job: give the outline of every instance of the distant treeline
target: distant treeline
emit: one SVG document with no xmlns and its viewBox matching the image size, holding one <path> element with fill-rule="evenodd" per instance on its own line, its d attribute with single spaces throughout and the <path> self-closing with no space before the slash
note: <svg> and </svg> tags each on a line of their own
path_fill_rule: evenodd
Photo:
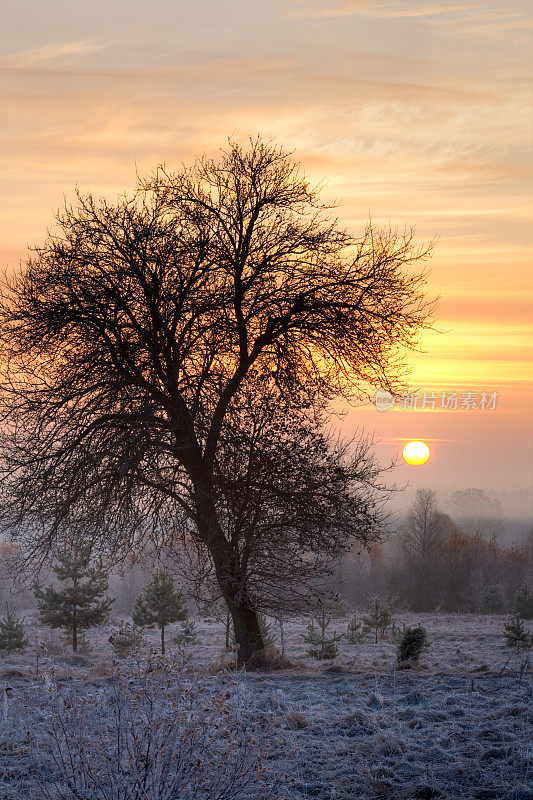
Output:
<svg viewBox="0 0 533 800">
<path fill-rule="evenodd" d="M 335 581 L 336 587 L 350 605 L 364 605 L 368 596 L 376 594 L 396 598 L 399 604 L 407 609 L 418 611 L 478 612 L 483 613 L 512 611 L 515 594 L 526 584 L 533 588 L 533 527 L 520 542 L 513 545 L 500 544 L 501 535 L 488 537 L 480 532 L 468 533 L 446 514 L 439 510 L 436 494 L 429 490 L 420 490 L 404 525 L 384 543 L 371 545 L 366 551 L 360 548 L 339 559 Z"/>
</svg>

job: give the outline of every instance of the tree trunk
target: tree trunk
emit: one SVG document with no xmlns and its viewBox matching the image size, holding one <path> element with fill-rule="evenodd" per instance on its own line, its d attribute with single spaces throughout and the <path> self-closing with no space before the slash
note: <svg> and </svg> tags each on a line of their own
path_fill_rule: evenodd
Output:
<svg viewBox="0 0 533 800">
<path fill-rule="evenodd" d="M 261 664 L 264 647 L 257 615 L 250 600 L 238 553 L 227 539 L 218 520 L 211 480 L 204 474 L 195 473 L 191 477 L 195 486 L 198 531 L 203 542 L 209 551 L 212 558 L 218 583 L 232 618 L 237 649 L 237 666 Z"/>
<path fill-rule="evenodd" d="M 280 641 L 281 647 L 281 651 L 282 655 L 285 655 L 285 646 L 284 625 L 284 621 L 283 616 L 280 612 L 279 619 Z"/>
<path fill-rule="evenodd" d="M 264 650 L 264 645 L 260 630 L 257 614 L 253 609 L 241 604 L 230 609 L 233 621 L 237 648 L 237 665 L 240 666 L 260 666 Z"/>
<path fill-rule="evenodd" d="M 230 651 L 230 626 L 231 620 L 229 608 L 227 610 L 225 630 L 225 647 L 226 651 Z"/>
<path fill-rule="evenodd" d="M 77 652 L 78 645 L 77 632 L 77 621 L 75 613 L 74 613 L 72 625 L 72 644 L 73 652 Z"/>
<path fill-rule="evenodd" d="M 225 548 L 222 553 L 216 548 L 211 549 L 218 582 L 231 616 L 237 650 L 237 666 L 260 665 L 264 651 L 264 643 L 262 638 L 257 614 L 254 609 L 247 590 L 245 577 L 243 577 L 239 562 L 224 537 Z M 229 625 L 226 626 L 227 644 L 229 644 Z"/>
</svg>

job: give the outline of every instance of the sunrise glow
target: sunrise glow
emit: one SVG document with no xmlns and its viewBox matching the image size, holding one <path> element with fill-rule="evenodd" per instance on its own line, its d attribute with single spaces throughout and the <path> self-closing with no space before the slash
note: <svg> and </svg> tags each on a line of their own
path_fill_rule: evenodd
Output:
<svg viewBox="0 0 533 800">
<path fill-rule="evenodd" d="M 403 458 L 406 463 L 413 466 L 420 466 L 424 464 L 429 460 L 430 454 L 430 449 L 424 442 L 418 441 L 412 441 L 403 447 Z"/>
</svg>

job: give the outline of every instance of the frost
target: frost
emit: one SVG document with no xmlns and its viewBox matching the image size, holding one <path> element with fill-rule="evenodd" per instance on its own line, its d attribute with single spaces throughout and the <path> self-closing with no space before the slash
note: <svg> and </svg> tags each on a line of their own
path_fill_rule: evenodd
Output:
<svg viewBox="0 0 533 800">
<path fill-rule="evenodd" d="M 395 642 L 385 639 L 354 646 L 341 643 L 336 665 L 344 669 L 340 672 L 326 671 L 323 665 L 307 658 L 299 636 L 305 628 L 305 620 L 286 623 L 287 652 L 293 666 L 284 671 L 248 674 L 227 669 L 210 676 L 209 668 L 223 650 L 223 626 L 196 620 L 204 646 L 191 647 L 186 669 L 205 685 L 206 697 L 221 697 L 230 715 L 245 723 L 248 734 L 265 753 L 265 768 L 289 774 L 276 799 L 301 800 L 313 797 L 322 800 L 406 800 L 429 798 L 448 800 L 533 800 L 533 763 L 532 730 L 533 692 L 530 669 L 520 656 L 510 655 L 502 637 L 503 618 L 464 615 L 404 614 L 399 621 L 427 626 L 432 645 L 418 671 L 395 671 Z M 37 774 L 26 731 L 29 710 L 38 725 L 47 720 L 48 704 L 57 692 L 98 700 L 112 692 L 110 655 L 104 631 L 91 632 L 92 651 L 79 662 L 66 661 L 64 650 L 52 636 L 47 640 L 46 655 L 37 662 L 35 650 L 9 657 L 0 667 L 0 683 L 2 704 L 0 743 L 0 798 L 8 800 L 37 796 L 38 779 L 53 777 L 43 769 Z M 456 643 L 461 642 L 462 658 L 456 662 Z M 237 800 L 248 800 L 253 795 L 244 793 Z"/>
</svg>

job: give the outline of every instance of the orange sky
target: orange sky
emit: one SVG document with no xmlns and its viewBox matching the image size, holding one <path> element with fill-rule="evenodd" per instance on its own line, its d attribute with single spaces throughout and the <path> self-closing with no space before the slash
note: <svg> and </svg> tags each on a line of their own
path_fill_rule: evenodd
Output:
<svg viewBox="0 0 533 800">
<path fill-rule="evenodd" d="M 477 486 L 494 489 L 531 486 L 533 474 L 532 388 L 533 281 L 531 265 L 532 151 L 533 8 L 528 0 L 456 2 L 441 0 L 240 0 L 151 1 L 3 0 L 3 118 L 0 149 L 2 209 L 2 266 L 12 268 L 25 258 L 28 245 L 41 241 L 54 211 L 75 187 L 110 197 L 134 185 L 136 168 L 142 174 L 163 160 L 172 166 L 205 151 L 213 154 L 229 135 L 242 139 L 260 132 L 293 150 L 314 180 L 326 178 L 325 198 L 340 200 L 339 220 L 357 232 L 371 215 L 375 224 L 416 225 L 420 239 L 440 238 L 432 263 L 431 292 L 441 295 L 438 327 L 447 333 L 425 335 L 423 353 L 414 359 L 413 387 L 429 391 L 499 391 L 497 409 L 489 411 L 378 412 L 369 406 L 351 411 L 345 425 L 363 425 L 381 438 L 380 453 L 390 455 L 408 438 L 438 439 L 426 467 L 402 469 L 402 478 L 443 489 Z"/>
</svg>

